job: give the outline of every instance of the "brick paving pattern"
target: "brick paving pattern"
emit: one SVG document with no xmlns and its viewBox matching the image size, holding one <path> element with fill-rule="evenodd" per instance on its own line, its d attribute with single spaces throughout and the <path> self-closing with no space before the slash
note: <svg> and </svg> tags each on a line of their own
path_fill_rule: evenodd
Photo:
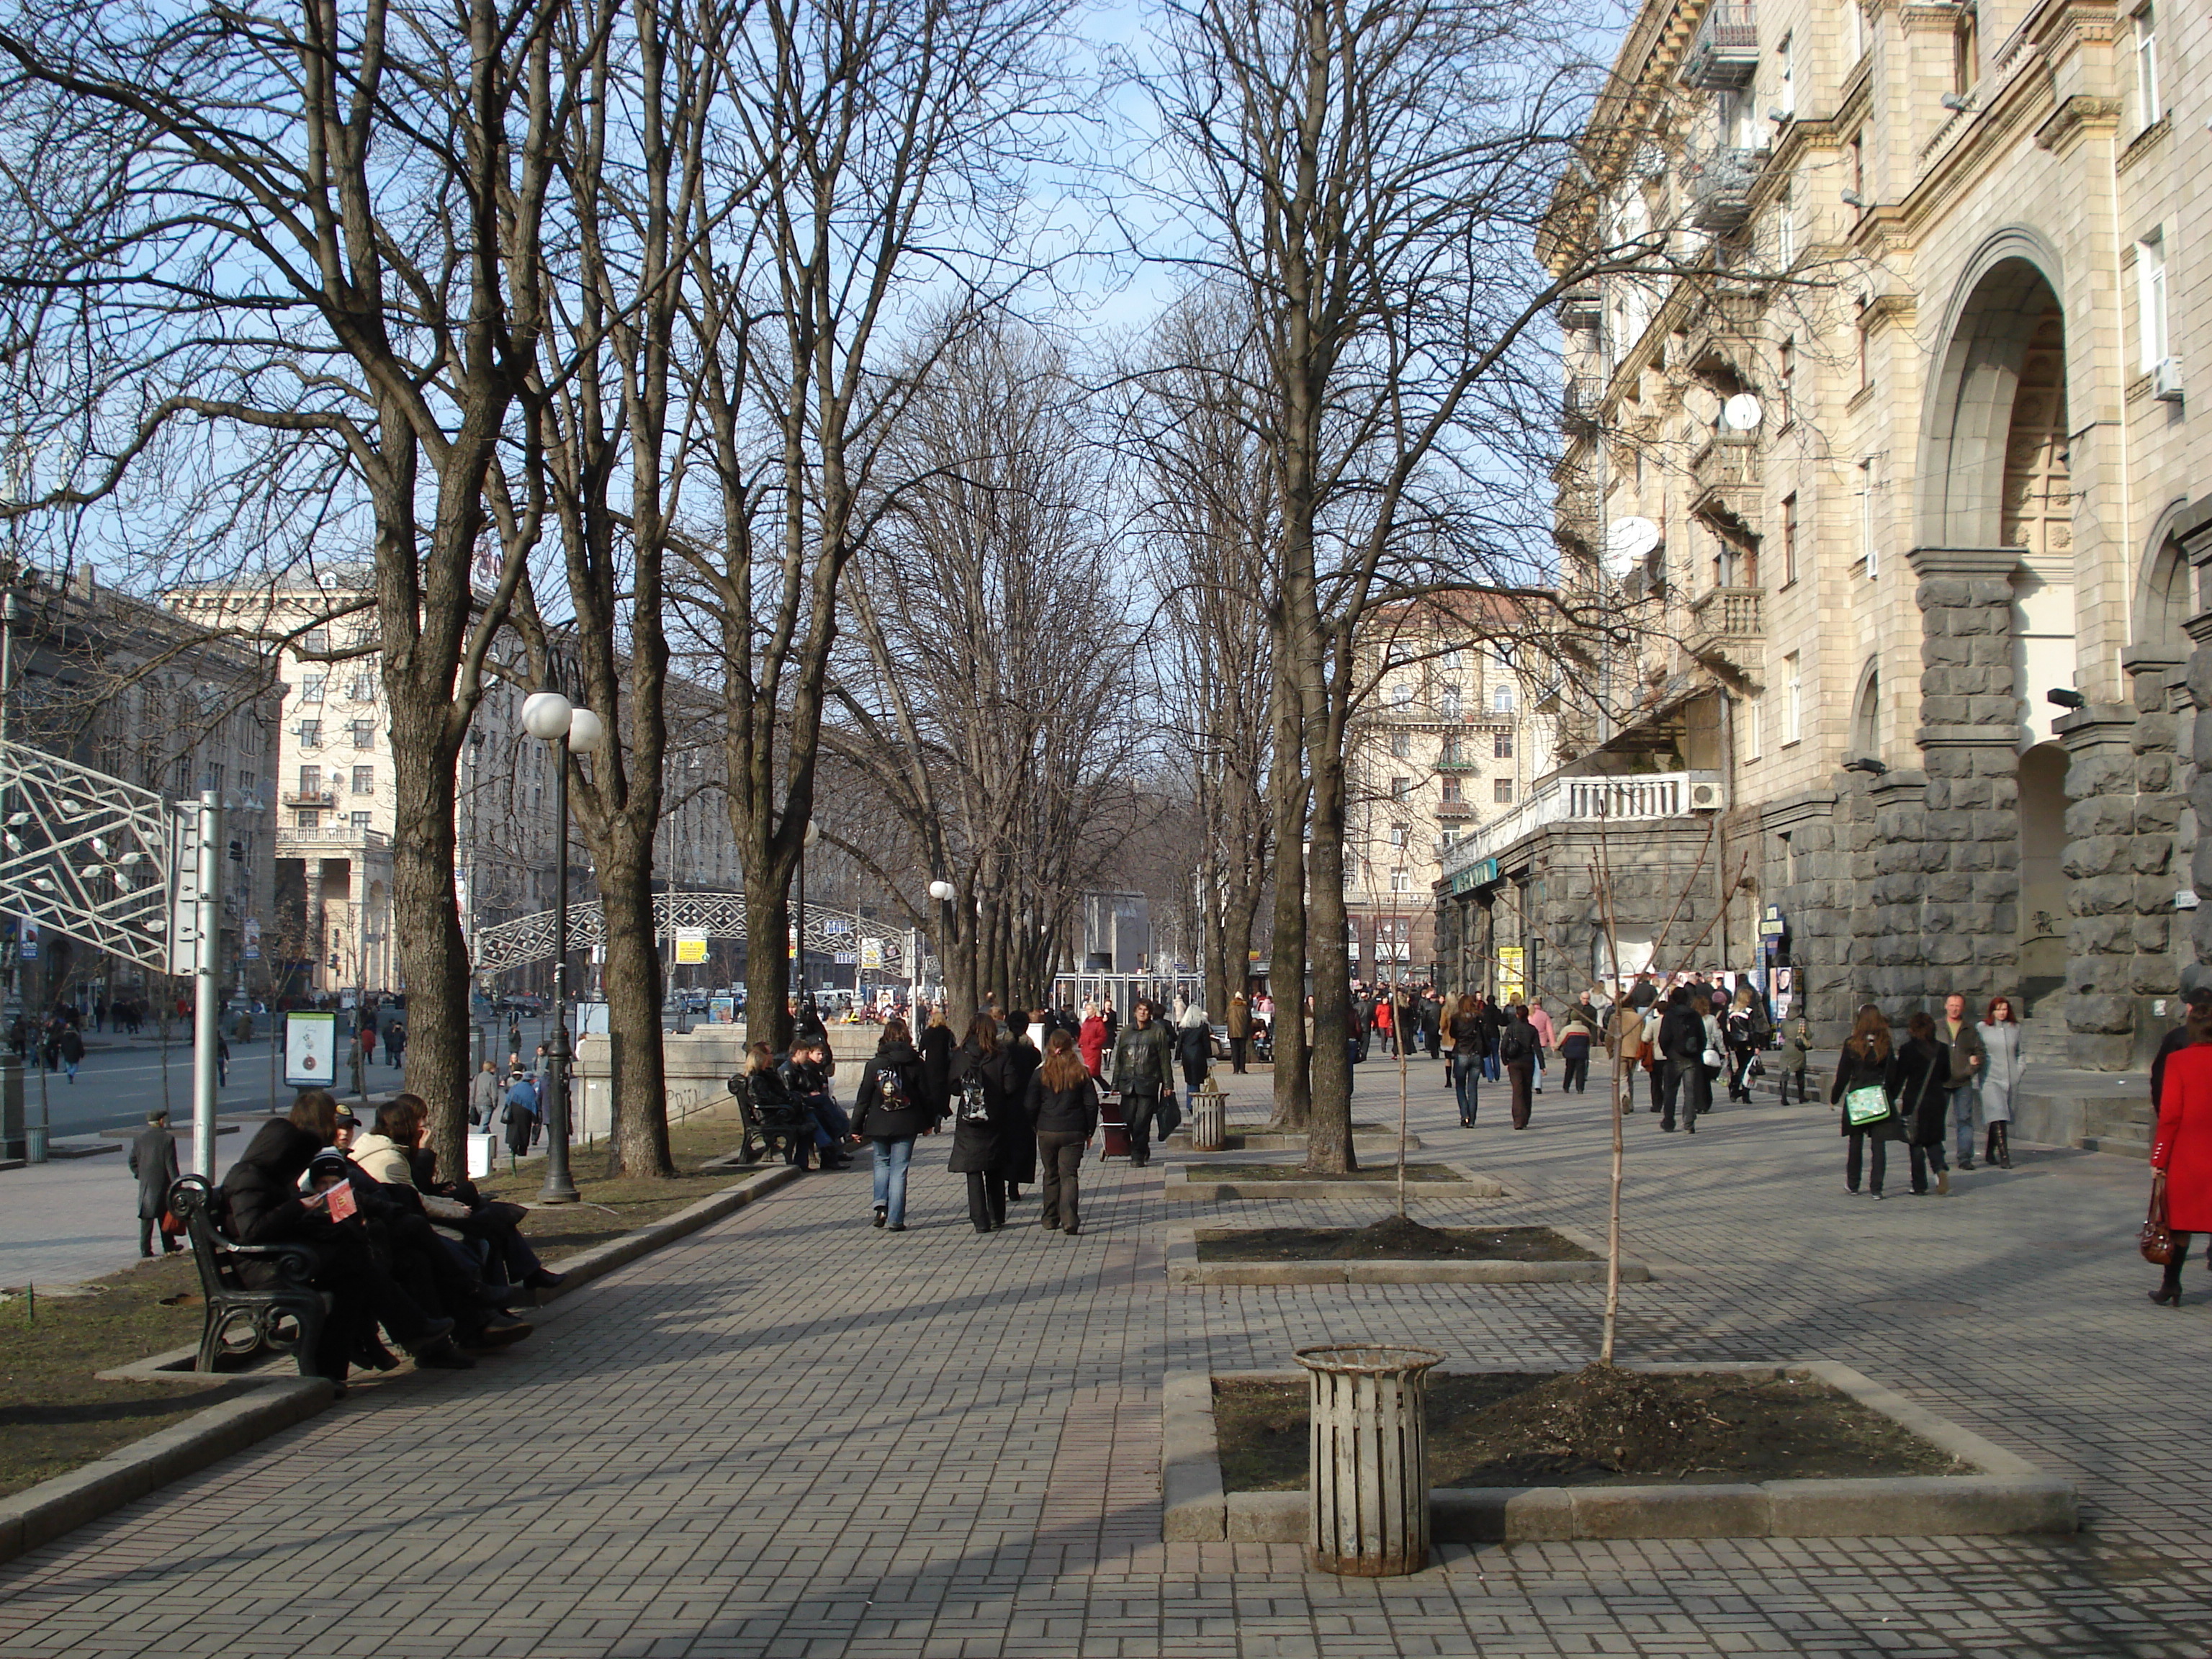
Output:
<svg viewBox="0 0 2212 1659">
<path fill-rule="evenodd" d="M 1296 1547 L 1159 1542 L 1158 1390 L 1166 1364 L 1276 1369 L 1304 1342 L 1390 1338 L 1445 1349 L 1449 1363 L 1578 1364 L 1595 1352 L 1602 1290 L 1576 1286 L 1167 1287 L 1160 1240 L 1169 1222 L 1371 1219 L 1385 1198 L 1166 1205 L 1157 1174 L 1086 1164 L 1085 1236 L 1044 1235 L 1027 1200 L 1004 1235 L 975 1237 L 940 1141 L 923 1143 L 908 1234 L 869 1228 L 866 1175 L 817 1176 L 578 1293 L 532 1342 L 467 1373 L 360 1391 L 331 1412 L 0 1569 L 0 1656 L 963 1656 L 1486 1655 L 2171 1656 L 2212 1655 L 2212 1477 L 2206 1275 L 2193 1267 L 2182 1312 L 2153 1309 L 2131 1241 L 2145 1185 L 2139 1166 L 2095 1155 L 2027 1149 L 2014 1172 L 1962 1176 L 1953 1200 L 1905 1197 L 1901 1167 L 1885 1202 L 1845 1196 L 1832 1115 L 1770 1104 L 1723 1109 L 1693 1139 L 1632 1122 L 1627 1241 L 1657 1277 L 1624 1289 L 1623 1354 L 1649 1358 L 1838 1358 L 2081 1483 L 2091 1528 L 2076 1539 L 1691 1541 L 1444 1547 L 1425 1574 L 1380 1583 L 1310 1576 Z M 1425 1146 L 1506 1180 L 1505 1200 L 1418 1206 L 1419 1218 L 1602 1225 L 1603 1121 L 1597 1097 L 1540 1097 L 1531 1132 L 1512 1133 L 1491 1089 L 1477 1129 L 1458 1130 L 1437 1066 L 1415 1067 L 1413 1123 Z M 1395 1108 L 1393 1069 L 1360 1069 L 1360 1115 Z M 1264 1078 L 1236 1080 L 1237 1116 L 1260 1110 Z"/>
</svg>

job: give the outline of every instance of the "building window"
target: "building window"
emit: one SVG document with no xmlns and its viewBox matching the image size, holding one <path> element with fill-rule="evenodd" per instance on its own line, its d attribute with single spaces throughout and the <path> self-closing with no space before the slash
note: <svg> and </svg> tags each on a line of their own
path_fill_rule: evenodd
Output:
<svg viewBox="0 0 2212 1659">
<path fill-rule="evenodd" d="M 295 811 L 295 827 L 303 830 L 313 830 L 319 827 L 320 815 L 319 811 L 313 809 L 300 809 Z"/>
<path fill-rule="evenodd" d="M 354 811 L 349 814 L 349 822 L 350 827 L 360 830 L 368 830 L 371 826 L 371 813 L 365 811 Z"/>
<path fill-rule="evenodd" d="M 1394 823 L 1389 827 L 1389 845 L 1394 848 L 1403 848 L 1407 843 L 1407 827 L 1402 823 Z"/>
<path fill-rule="evenodd" d="M 1754 697 L 1746 702 L 1748 745 L 1747 751 L 1748 758 L 1757 760 L 1763 753 L 1763 698 Z"/>
<path fill-rule="evenodd" d="M 1408 873 L 1404 868 L 1393 868 L 1390 876 L 1390 890 L 1394 893 L 1405 893 L 1412 890 Z"/>
<path fill-rule="evenodd" d="M 1391 686 L 1389 692 L 1389 705 L 1394 712 L 1402 712 L 1409 709 L 1413 701 L 1413 687 L 1410 683 L 1401 682 Z"/>
<path fill-rule="evenodd" d="M 1462 653 L 1458 647 L 1444 650 L 1441 658 L 1442 667 L 1447 672 L 1456 672 L 1462 668 Z"/>
<path fill-rule="evenodd" d="M 1456 720 L 1462 717 L 1461 694 L 1459 686 L 1454 683 L 1446 683 L 1440 687 L 1438 696 L 1438 711 L 1441 719 L 1447 720 Z"/>
<path fill-rule="evenodd" d="M 300 722 L 298 730 L 300 743 L 302 749 L 312 750 L 319 749 L 321 744 L 320 724 L 319 720 L 304 720 Z"/>
<path fill-rule="evenodd" d="M 1438 762 L 1439 765 L 1455 765 L 1462 763 L 1462 740 L 1455 736 L 1446 738 L 1443 743 Z"/>
<path fill-rule="evenodd" d="M 1802 691 L 1800 653 L 1791 653 L 1784 658 L 1784 745 L 1793 744 L 1802 740 Z"/>
<path fill-rule="evenodd" d="M 2169 355 L 2167 276 L 2161 228 L 2136 244 L 2141 370 L 2151 372 Z"/>
<path fill-rule="evenodd" d="M 2160 77 L 2154 5 L 2146 4 L 2136 10 L 2132 17 L 2132 37 L 2138 122 L 2139 127 L 2148 127 L 2162 118 L 2164 112 Z"/>
<path fill-rule="evenodd" d="M 219 763 L 210 763 L 204 769 L 201 782 L 201 791 L 219 793 L 223 789 L 224 767 Z"/>
<path fill-rule="evenodd" d="M 1516 697 L 1514 687 L 1510 684 L 1500 684 L 1492 688 L 1492 712 L 1498 714 L 1511 714 L 1516 708 Z"/>
<path fill-rule="evenodd" d="M 1779 425 L 1785 428 L 1794 422 L 1796 354 L 1794 338 L 1785 338 L 1780 343 L 1778 349 L 1778 398 L 1780 406 L 1778 411 Z"/>
<path fill-rule="evenodd" d="M 1499 732 L 1493 734 L 1493 758 L 1501 760 L 1513 758 L 1514 743 L 1513 733 L 1510 732 Z"/>
<path fill-rule="evenodd" d="M 1458 804 L 1462 800 L 1461 780 L 1455 776 L 1448 776 L 1442 781 L 1441 790 L 1441 799 L 1447 804 Z"/>
<path fill-rule="evenodd" d="M 1953 92 L 1962 98 L 1970 92 L 1978 79 L 1979 60 L 1978 16 L 1974 6 L 1967 5 L 1961 8 L 1954 27 L 1953 62 Z"/>
<path fill-rule="evenodd" d="M 1395 758 L 1402 759 L 1411 758 L 1411 738 L 1409 733 L 1403 732 L 1395 732 L 1390 734 L 1389 744 L 1390 755 Z"/>
<path fill-rule="evenodd" d="M 1782 540 L 1782 585 L 1786 587 L 1797 580 L 1798 497 L 1794 492 L 1785 497 L 1783 503 Z"/>
<path fill-rule="evenodd" d="M 374 748 L 374 722 L 367 720 L 356 720 L 351 723 L 352 746 L 356 750 L 368 750 Z"/>
<path fill-rule="evenodd" d="M 1390 781 L 1390 795 L 1393 799 L 1405 799 L 1411 794 L 1412 779 L 1403 776 L 1394 776 Z"/>
<path fill-rule="evenodd" d="M 350 684 L 349 693 L 351 700 L 357 702 L 368 702 L 375 701 L 377 686 L 375 678 L 368 673 L 355 676 Z"/>
<path fill-rule="evenodd" d="M 239 790 L 242 805 L 247 810 L 258 810 L 258 772 L 242 769 L 239 775 Z"/>
<path fill-rule="evenodd" d="M 315 629 L 307 631 L 301 639 L 300 649 L 310 656 L 325 654 L 331 650 L 327 629 Z"/>
<path fill-rule="evenodd" d="M 374 787 L 373 766 L 356 766 L 351 769 L 351 793 L 357 795 L 373 793 Z"/>
<path fill-rule="evenodd" d="M 1875 535 L 1874 459 L 1869 457 L 1859 463 L 1859 529 L 1860 556 L 1864 564 L 1866 576 L 1870 580 L 1878 578 L 1879 557 Z"/>
<path fill-rule="evenodd" d="M 1514 779 L 1504 777 L 1493 780 L 1493 802 L 1499 805 L 1510 804 L 1514 799 Z"/>
<path fill-rule="evenodd" d="M 1775 106 L 1784 118 L 1793 118 L 1796 112 L 1796 93 L 1794 76 L 1794 47 L 1792 36 L 1785 34 L 1776 49 L 1780 73 Z"/>
<path fill-rule="evenodd" d="M 304 678 L 301 685 L 301 701 L 307 704 L 320 704 L 325 701 L 326 676 L 313 675 Z"/>
<path fill-rule="evenodd" d="M 303 798 L 319 797 L 322 792 L 322 769 L 317 765 L 302 765 L 299 769 L 299 795 Z"/>
<path fill-rule="evenodd" d="M 1864 135 L 1863 131 L 1853 136 L 1850 143 L 1848 157 L 1852 191 L 1863 198 L 1866 193 Z"/>
</svg>

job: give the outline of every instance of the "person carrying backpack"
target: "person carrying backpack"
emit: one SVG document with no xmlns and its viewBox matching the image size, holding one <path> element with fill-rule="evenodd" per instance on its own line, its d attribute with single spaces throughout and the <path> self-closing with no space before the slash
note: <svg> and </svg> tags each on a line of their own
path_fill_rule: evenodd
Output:
<svg viewBox="0 0 2212 1659">
<path fill-rule="evenodd" d="M 873 1226 L 904 1231 L 908 1172 L 915 1138 L 933 1129 L 943 1111 L 926 1100 L 921 1058 L 911 1043 L 907 1022 L 896 1017 L 885 1022 L 876 1054 L 866 1063 L 854 1104 L 854 1131 L 874 1146 Z"/>
<path fill-rule="evenodd" d="M 1528 1006 L 1516 1001 L 1507 1009 L 1507 1021 L 1499 1033 L 1498 1054 L 1510 1085 L 1512 1126 L 1517 1132 L 1528 1127 L 1532 1107 L 1533 1079 L 1541 1041 L 1529 1019 Z"/>
</svg>

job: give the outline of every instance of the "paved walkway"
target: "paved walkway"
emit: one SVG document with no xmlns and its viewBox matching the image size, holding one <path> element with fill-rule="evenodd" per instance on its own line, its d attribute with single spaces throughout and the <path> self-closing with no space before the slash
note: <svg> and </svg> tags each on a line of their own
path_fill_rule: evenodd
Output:
<svg viewBox="0 0 2212 1659">
<path fill-rule="evenodd" d="M 1167 1288 L 1161 1229 L 1201 1209 L 1163 1202 L 1158 1175 L 1091 1167 L 1085 1236 L 971 1233 L 939 1139 L 917 1162 L 914 1231 L 873 1231 L 860 1174 L 808 1180 L 577 1295 L 534 1341 L 470 1373 L 360 1391 L 336 1410 L 0 1570 L 0 1655 L 910 1656 L 1698 1655 L 2188 1656 L 2212 1650 L 2212 1413 L 2204 1383 L 2212 1316 L 2201 1268 L 2181 1313 L 2152 1308 L 2131 1242 L 2144 1185 L 2138 1168 L 2092 1153 L 2029 1152 L 2013 1173 L 1966 1176 L 1954 1199 L 1846 1198 L 1833 1116 L 1823 1109 L 1728 1108 L 1692 1139 L 1634 1124 L 1629 1237 L 1658 1276 L 1626 1291 L 1626 1351 L 1638 1357 L 1838 1357 L 2081 1481 L 2094 1524 L 2075 1540 L 1766 1540 L 1448 1548 L 1425 1574 L 1380 1583 L 1309 1576 L 1295 1547 L 1159 1543 L 1158 1388 L 1169 1354 L 1232 1368 L 1281 1365 L 1299 1342 L 1370 1337 L 1428 1341 L 1462 1366 L 1493 1357 L 1576 1363 L 1592 1351 L 1601 1301 L 1592 1287 Z M 1507 1131 L 1498 1100 L 1473 1133 L 1454 1127 L 1437 1069 L 1419 1066 L 1414 1122 L 1428 1146 L 1506 1178 L 1512 1196 L 1468 1213 L 1597 1225 L 1605 1158 L 1598 1097 L 1541 1097 L 1530 1133 Z M 1377 1212 L 1373 1201 L 1221 1206 L 1243 1218 Z M 1361 1115 L 1380 1113 L 1388 1068 L 1361 1071 Z"/>
</svg>

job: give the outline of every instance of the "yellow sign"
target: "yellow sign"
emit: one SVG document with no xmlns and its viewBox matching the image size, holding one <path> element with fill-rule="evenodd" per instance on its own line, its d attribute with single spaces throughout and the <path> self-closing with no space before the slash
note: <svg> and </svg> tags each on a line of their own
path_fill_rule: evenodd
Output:
<svg viewBox="0 0 2212 1659">
<path fill-rule="evenodd" d="M 1525 995 L 1525 949 L 1522 947 L 1501 947 L 1498 950 L 1499 999 L 1508 1002 L 1520 999 Z"/>
<path fill-rule="evenodd" d="M 678 929 L 676 935 L 675 961 L 680 964 L 703 964 L 708 959 L 708 933 L 703 929 Z"/>
<path fill-rule="evenodd" d="M 860 965 L 863 969 L 881 971 L 884 966 L 884 956 L 883 941 L 878 938 L 868 936 L 860 940 Z"/>
</svg>

